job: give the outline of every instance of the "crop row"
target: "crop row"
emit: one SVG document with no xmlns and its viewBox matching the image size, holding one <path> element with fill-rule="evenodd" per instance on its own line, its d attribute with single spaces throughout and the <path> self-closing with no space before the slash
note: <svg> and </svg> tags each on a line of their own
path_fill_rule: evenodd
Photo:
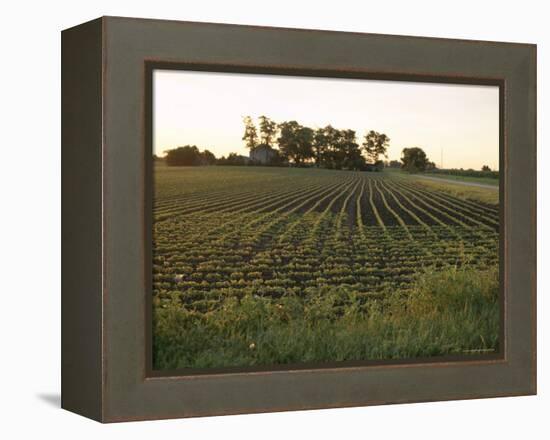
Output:
<svg viewBox="0 0 550 440">
<path fill-rule="evenodd" d="M 349 286 L 361 297 L 374 298 L 396 289 L 406 291 L 415 277 L 424 270 L 452 266 L 471 265 L 482 268 L 498 263 L 498 207 L 460 199 L 441 192 L 433 191 L 411 181 L 367 173 L 308 171 L 303 173 L 281 170 L 266 176 L 257 171 L 239 178 L 220 169 L 208 179 L 176 174 L 162 175 L 156 180 L 153 277 L 153 291 L 158 301 L 178 301 L 183 305 L 204 311 L 217 306 L 224 297 L 248 294 L 277 297 L 286 294 L 307 295 L 307 291 L 325 286 Z"/>
</svg>

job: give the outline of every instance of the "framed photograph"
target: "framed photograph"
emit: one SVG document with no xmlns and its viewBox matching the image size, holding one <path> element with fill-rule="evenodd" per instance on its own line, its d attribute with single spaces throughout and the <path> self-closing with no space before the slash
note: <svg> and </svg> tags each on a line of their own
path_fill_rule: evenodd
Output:
<svg viewBox="0 0 550 440">
<path fill-rule="evenodd" d="M 62 407 L 102 422 L 106 422 L 536 394 L 536 51 L 535 45 L 105 17 L 62 32 Z"/>
</svg>

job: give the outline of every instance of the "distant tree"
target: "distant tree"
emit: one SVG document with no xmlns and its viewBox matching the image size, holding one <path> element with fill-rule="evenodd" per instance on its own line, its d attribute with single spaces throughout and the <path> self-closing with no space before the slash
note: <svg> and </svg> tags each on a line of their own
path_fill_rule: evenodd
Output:
<svg viewBox="0 0 550 440">
<path fill-rule="evenodd" d="M 387 149 L 389 145 L 390 139 L 387 135 L 383 133 L 379 133 L 371 129 L 364 137 L 364 141 L 362 145 L 365 152 L 369 160 L 374 164 L 378 161 L 380 154 L 387 158 Z"/>
<path fill-rule="evenodd" d="M 328 125 L 322 129 L 324 146 L 321 152 L 321 163 L 323 167 L 330 169 L 338 168 L 340 162 L 339 153 L 339 149 L 340 131 L 330 125 Z"/>
<path fill-rule="evenodd" d="M 499 171 L 495 171 L 479 170 L 469 169 L 465 170 L 461 168 L 459 169 L 454 168 L 448 169 L 440 169 L 434 168 L 429 170 L 431 171 L 429 172 L 444 175 L 465 176 L 470 177 L 477 177 L 492 178 L 499 179 Z"/>
<path fill-rule="evenodd" d="M 383 171 L 385 164 L 384 166 L 384 161 L 380 160 L 377 160 L 374 164 L 374 170 L 379 172 L 382 171 Z"/>
<path fill-rule="evenodd" d="M 288 163 L 285 158 L 278 149 L 274 149 L 274 153 L 276 153 L 270 159 L 267 165 L 272 166 L 284 166 L 288 164 Z"/>
<path fill-rule="evenodd" d="M 361 150 L 356 141 L 356 131 L 347 129 L 343 130 L 337 129 L 329 125 L 323 129 L 322 138 L 324 148 L 321 154 L 321 163 L 323 167 L 331 169 L 351 169 L 358 170 L 365 168 L 365 160 L 361 153 Z"/>
<path fill-rule="evenodd" d="M 301 166 L 308 160 L 314 157 L 313 144 L 314 133 L 311 128 L 302 126 L 296 121 L 287 121 L 278 125 L 280 132 L 280 134 L 277 140 L 282 156 L 288 160 L 292 160 L 297 166 Z"/>
<path fill-rule="evenodd" d="M 338 142 L 337 144 L 338 156 L 337 167 L 353 170 L 362 170 L 365 166 L 365 160 L 361 153 L 361 150 L 356 141 L 356 132 L 353 130 L 347 129 L 349 130 L 339 130 Z"/>
<path fill-rule="evenodd" d="M 216 162 L 216 157 L 210 151 L 206 150 L 202 152 L 195 146 L 186 145 L 186 146 L 179 147 L 166 151 L 165 159 L 167 166 L 189 166 L 210 165 L 214 165 Z"/>
<path fill-rule="evenodd" d="M 214 165 L 216 162 L 216 158 L 214 154 L 208 150 L 205 149 L 201 154 L 201 161 L 203 165 Z"/>
<path fill-rule="evenodd" d="M 221 158 L 217 160 L 217 164 L 219 165 L 223 165 L 242 166 L 247 165 L 247 158 L 236 153 L 229 153 L 227 157 L 222 156 Z"/>
<path fill-rule="evenodd" d="M 483 165 L 481 169 L 481 171 L 487 172 L 491 172 L 491 168 L 487 165 Z"/>
<path fill-rule="evenodd" d="M 313 144 L 314 134 L 314 130 L 309 127 L 301 126 L 297 132 L 298 140 L 298 152 L 299 164 L 308 161 L 314 158 Z"/>
<path fill-rule="evenodd" d="M 402 169 L 412 173 L 425 171 L 429 163 L 430 163 L 425 152 L 421 148 L 417 147 L 411 148 L 404 148 L 402 152 L 402 159 L 401 157 L 402 165 Z"/>
<path fill-rule="evenodd" d="M 201 164 L 201 155 L 198 148 L 195 146 L 191 146 L 187 145 L 185 146 L 177 147 L 177 148 L 166 151 L 165 160 L 167 165 L 172 166 L 195 166 Z"/>
<path fill-rule="evenodd" d="M 259 117 L 259 121 L 260 135 L 261 144 L 272 147 L 275 141 L 278 129 L 276 122 L 263 115 Z"/>
<path fill-rule="evenodd" d="M 258 144 L 258 136 L 256 127 L 251 117 L 246 115 L 243 120 L 245 126 L 245 130 L 242 139 L 245 143 L 246 147 L 252 150 L 256 148 Z"/>
<path fill-rule="evenodd" d="M 392 168 L 401 168 L 401 162 L 397 160 L 390 160 L 387 165 L 387 167 Z"/>
<path fill-rule="evenodd" d="M 323 160 L 323 156 L 327 148 L 328 144 L 328 139 L 325 133 L 326 128 L 319 128 L 315 130 L 313 137 L 313 147 L 315 163 L 317 167 L 321 166 Z"/>
</svg>

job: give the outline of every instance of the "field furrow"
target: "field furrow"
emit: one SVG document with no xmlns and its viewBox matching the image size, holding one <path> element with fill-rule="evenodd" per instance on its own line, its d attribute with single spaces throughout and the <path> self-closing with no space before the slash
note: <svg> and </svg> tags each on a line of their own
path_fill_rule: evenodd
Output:
<svg viewBox="0 0 550 440">
<path fill-rule="evenodd" d="M 498 262 L 498 207 L 485 208 L 481 204 L 454 198 L 447 194 L 432 192 L 422 185 L 380 173 L 315 170 L 210 167 L 198 172 L 170 170 L 160 174 L 156 181 L 155 216 L 153 252 L 153 292 L 160 304 L 177 303 L 183 307 L 201 312 L 218 309 L 229 298 L 252 294 L 261 297 L 279 298 L 289 295 L 306 296 L 321 289 L 350 288 L 364 303 L 396 291 L 406 293 L 419 274 L 448 267 L 469 266 L 487 268 Z"/>
</svg>

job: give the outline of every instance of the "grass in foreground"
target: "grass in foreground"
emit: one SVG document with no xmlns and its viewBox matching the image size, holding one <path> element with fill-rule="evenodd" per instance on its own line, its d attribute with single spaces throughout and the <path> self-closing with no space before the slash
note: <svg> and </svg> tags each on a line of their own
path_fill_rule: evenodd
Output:
<svg viewBox="0 0 550 440">
<path fill-rule="evenodd" d="M 222 300 L 220 307 L 205 313 L 189 310 L 180 305 L 172 304 L 154 306 L 154 369 L 164 369 L 245 366 L 354 360 L 378 360 L 464 354 L 498 350 L 499 320 L 498 271 L 496 267 L 483 271 L 467 268 L 459 269 L 453 268 L 420 276 L 408 294 L 389 292 L 386 299 L 361 302 L 347 286 L 308 291 L 304 297 L 286 296 L 276 299 L 247 295 L 239 299 L 233 297 Z"/>
</svg>

